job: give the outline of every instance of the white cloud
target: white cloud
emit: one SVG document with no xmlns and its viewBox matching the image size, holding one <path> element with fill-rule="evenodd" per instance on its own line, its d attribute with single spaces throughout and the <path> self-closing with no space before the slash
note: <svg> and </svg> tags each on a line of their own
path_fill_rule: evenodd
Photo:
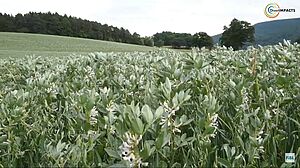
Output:
<svg viewBox="0 0 300 168">
<path fill-rule="evenodd" d="M 234 0 L 227 1 L 219 0 L 134 0 L 88 0 L 84 1 L 66 0 L 0 0 L 0 12 L 13 14 L 22 13 L 26 13 L 30 11 L 41 12 L 57 12 L 60 14 L 65 14 L 112 25 L 129 29 L 132 32 L 136 32 L 142 35 L 151 35 L 157 32 L 166 31 L 182 32 L 193 33 L 201 31 L 207 32 L 211 36 L 222 32 L 224 25 L 228 25 L 233 18 L 247 21 L 253 24 L 259 22 L 272 20 L 264 16 L 264 9 L 268 2 L 262 1 L 244 0 L 246 1 Z M 300 17 L 300 4 L 295 0 L 286 0 L 279 3 L 282 8 L 295 8 L 297 13 L 281 13 L 277 19 L 291 18 Z"/>
</svg>

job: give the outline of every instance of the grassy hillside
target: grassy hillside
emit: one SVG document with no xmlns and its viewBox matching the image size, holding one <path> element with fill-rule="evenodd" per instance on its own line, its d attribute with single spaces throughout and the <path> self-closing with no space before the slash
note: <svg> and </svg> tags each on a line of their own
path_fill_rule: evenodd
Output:
<svg viewBox="0 0 300 168">
<path fill-rule="evenodd" d="M 300 38 L 300 18 L 297 18 L 293 19 L 289 19 L 270 21 L 266 22 L 258 23 L 254 25 L 255 29 L 255 43 L 261 45 L 269 45 L 276 44 L 283 41 L 283 39 L 294 41 Z M 219 34 L 212 37 L 215 44 L 218 43 L 221 36 L 221 34 Z"/>
<path fill-rule="evenodd" d="M 0 32 L 0 58 L 7 57 L 21 57 L 27 55 L 55 56 L 60 56 L 74 54 L 82 54 L 92 52 L 100 52 L 98 51 L 107 52 L 121 52 L 144 51 L 149 51 L 154 49 L 150 47 L 120 43 L 103 41 L 78 38 L 65 37 L 48 35 L 33 34 L 19 33 L 14 33 Z"/>
<path fill-rule="evenodd" d="M 295 18 L 295 19 L 275 20 L 277 21 L 264 22 L 256 24 L 255 26 L 256 34 L 255 32 L 256 43 L 261 45 L 265 45 L 276 44 L 279 42 L 282 42 L 283 39 L 294 41 L 300 38 L 300 18 Z"/>
</svg>

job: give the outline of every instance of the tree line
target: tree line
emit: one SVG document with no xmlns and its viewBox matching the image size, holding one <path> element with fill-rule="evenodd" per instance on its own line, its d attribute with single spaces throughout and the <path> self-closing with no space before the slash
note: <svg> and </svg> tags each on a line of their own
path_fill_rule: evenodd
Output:
<svg viewBox="0 0 300 168">
<path fill-rule="evenodd" d="M 213 42 L 212 38 L 204 32 L 200 32 L 193 35 L 186 33 L 177 33 L 165 31 L 163 32 L 154 34 L 153 37 L 155 46 L 171 46 L 174 48 L 185 48 L 198 47 L 200 48 L 205 47 L 209 49 L 213 48 Z M 223 32 L 219 42 L 220 45 L 228 47 L 232 47 L 235 50 L 239 50 L 244 46 L 253 44 L 255 40 L 254 37 L 255 30 L 253 26 L 249 23 L 245 21 L 241 21 L 234 18 L 230 23 L 229 27 L 224 26 Z"/>
<path fill-rule="evenodd" d="M 166 31 L 165 31 L 161 33 L 157 33 L 153 35 L 153 38 L 155 46 L 161 47 L 162 46 L 170 46 L 173 48 L 186 48 L 197 47 L 201 48 L 204 47 L 209 48 L 209 49 L 213 47 L 213 41 L 211 37 L 204 32 L 194 33 L 196 34 L 192 35 L 188 33 L 177 33 Z"/>
<path fill-rule="evenodd" d="M 45 34 L 66 36 L 86 38 L 118 42 L 134 44 L 141 45 L 153 46 L 154 45 L 152 37 L 142 37 L 136 33 L 131 34 L 128 29 L 120 28 L 99 23 L 94 21 L 84 20 L 80 18 L 64 15 L 63 16 L 56 13 L 42 13 L 30 12 L 24 15 L 18 14 L 14 16 L 4 13 L 5 14 L 0 13 L 0 32 L 11 32 L 34 33 Z"/>
</svg>

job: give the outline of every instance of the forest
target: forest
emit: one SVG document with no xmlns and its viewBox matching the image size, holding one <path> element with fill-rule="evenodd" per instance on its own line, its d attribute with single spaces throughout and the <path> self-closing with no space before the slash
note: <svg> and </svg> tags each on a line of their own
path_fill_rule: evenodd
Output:
<svg viewBox="0 0 300 168">
<path fill-rule="evenodd" d="M 129 30 L 122 27 L 120 28 L 117 27 L 99 23 L 94 21 L 84 20 L 80 18 L 64 15 L 63 16 L 57 13 L 42 13 L 30 12 L 24 15 L 18 14 L 14 16 L 4 13 L 5 14 L 0 13 L 0 32 L 13 32 L 30 33 L 34 33 L 56 35 L 75 37 L 85 38 L 126 43 L 141 45 L 152 46 L 154 45 L 153 41 L 151 37 L 142 37 L 136 33 L 131 34 Z"/>
</svg>

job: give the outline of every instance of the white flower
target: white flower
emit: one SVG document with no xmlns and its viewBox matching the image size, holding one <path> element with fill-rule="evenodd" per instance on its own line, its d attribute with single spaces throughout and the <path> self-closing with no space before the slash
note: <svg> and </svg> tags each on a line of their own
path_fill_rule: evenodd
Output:
<svg viewBox="0 0 300 168">
<path fill-rule="evenodd" d="M 263 139 L 261 135 L 263 134 L 263 133 L 262 129 L 258 134 L 256 139 L 260 145 L 262 143 Z"/>
<path fill-rule="evenodd" d="M 107 111 L 110 112 L 110 113 L 115 111 L 116 109 L 116 105 L 112 102 L 110 102 L 108 106 L 106 108 Z"/>
<path fill-rule="evenodd" d="M 84 68 L 84 72 L 87 74 L 84 78 L 85 81 L 89 81 L 91 79 L 95 77 L 95 73 L 91 67 L 90 66 L 86 66 L 88 67 Z"/>
<path fill-rule="evenodd" d="M 179 128 L 175 127 L 172 131 L 174 133 L 179 132 L 177 133 L 181 133 L 181 130 Z"/>
<path fill-rule="evenodd" d="M 97 117 L 98 115 L 98 111 L 97 111 L 95 106 L 94 106 L 91 111 L 91 117 Z"/>
<path fill-rule="evenodd" d="M 110 88 L 104 87 L 105 88 L 99 90 L 104 94 L 107 94 L 110 90 Z"/>
<path fill-rule="evenodd" d="M 55 83 L 51 83 L 49 88 L 46 89 L 46 92 L 49 94 L 57 95 L 58 93 L 58 88 L 56 84 Z"/>
<path fill-rule="evenodd" d="M 135 167 L 133 166 L 141 167 L 142 163 L 140 156 L 134 152 L 135 148 L 137 148 L 137 147 L 139 143 L 142 138 L 142 136 L 140 135 L 133 134 L 129 132 L 126 132 L 124 136 L 124 140 L 122 144 L 119 148 L 121 151 L 121 155 L 122 159 L 127 161 L 130 163 L 130 167 Z"/>
<path fill-rule="evenodd" d="M 88 135 L 95 135 L 96 133 L 96 131 L 90 130 L 86 133 L 88 133 Z"/>
<path fill-rule="evenodd" d="M 90 124 L 93 125 L 97 124 L 97 118 L 96 118 L 98 115 L 99 114 L 98 111 L 97 111 L 95 106 L 94 106 L 91 111 L 90 114 Z"/>
<path fill-rule="evenodd" d="M 210 117 L 210 123 L 211 121 L 210 126 L 216 127 L 217 129 L 218 125 L 218 119 L 217 121 L 218 117 L 218 114 L 214 114 L 214 115 Z"/>
<path fill-rule="evenodd" d="M 123 160 L 129 161 L 132 162 L 136 159 L 135 155 L 133 153 L 129 153 L 131 154 L 125 156 L 124 158 L 123 156 Z"/>
<path fill-rule="evenodd" d="M 258 152 L 264 153 L 265 151 L 264 150 L 264 146 L 259 146 L 258 150 L 260 151 Z"/>
</svg>

